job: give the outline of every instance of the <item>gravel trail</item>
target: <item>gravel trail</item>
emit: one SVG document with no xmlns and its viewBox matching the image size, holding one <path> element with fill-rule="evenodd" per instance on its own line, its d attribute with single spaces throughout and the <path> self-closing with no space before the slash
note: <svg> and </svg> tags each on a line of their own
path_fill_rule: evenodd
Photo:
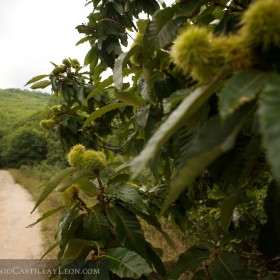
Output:
<svg viewBox="0 0 280 280">
<path fill-rule="evenodd" d="M 39 218 L 39 214 L 36 210 L 33 214 L 30 214 L 34 206 L 34 202 L 30 194 L 21 186 L 15 183 L 14 180 L 8 171 L 0 170 L 0 259 L 38 259 L 42 256 L 43 250 L 42 246 L 43 240 L 40 225 L 36 225 L 32 228 L 25 228 L 30 224 Z"/>
</svg>

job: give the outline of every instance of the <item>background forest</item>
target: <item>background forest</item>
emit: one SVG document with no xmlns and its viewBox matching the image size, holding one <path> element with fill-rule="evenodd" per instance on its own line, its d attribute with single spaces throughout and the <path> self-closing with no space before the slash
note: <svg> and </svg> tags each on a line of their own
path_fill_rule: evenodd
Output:
<svg viewBox="0 0 280 280">
<path fill-rule="evenodd" d="M 102 1 L 96 0 L 86 2 L 94 8 L 86 24 L 79 25 L 76 30 L 85 36 L 77 44 L 89 42 L 89 49 L 83 64 L 75 59 L 67 58 L 55 64 L 52 72 L 32 78 L 28 83 L 35 89 L 51 86 L 54 98 L 42 116 L 41 127 L 45 129 L 49 138 L 58 139 L 67 155 L 68 166 L 57 173 L 46 183 L 34 209 L 40 206 L 50 194 L 60 192 L 63 198 L 60 206 L 46 212 L 37 223 L 61 211 L 53 244 L 45 254 L 58 247 L 57 257 L 63 267 L 100 269 L 101 274 L 94 275 L 95 279 L 279 279 L 280 229 L 279 211 L 280 199 L 279 178 L 280 162 L 280 78 L 279 71 L 280 27 L 280 0 L 251 0 L 218 1 L 194 0 L 178 1 L 169 7 L 162 1 L 144 1 L 132 0 Z M 153 227 L 176 252 L 174 241 L 164 229 L 163 223 L 170 225 L 184 236 L 187 249 L 170 263 L 163 258 L 164 247 L 160 248 L 145 233 L 147 226 Z M 62 275 L 63 279 L 72 279 L 70 275 Z M 89 279 L 84 274 L 78 279 Z"/>
<path fill-rule="evenodd" d="M 46 159 L 47 155 L 47 143 L 43 131 L 40 127 L 38 122 L 39 118 L 36 114 L 45 109 L 47 105 L 50 95 L 37 92 L 22 91 L 17 89 L 9 89 L 5 90 L 0 90 L 0 108 L 1 128 L 0 133 L 1 141 L 0 156 L 1 162 L 0 166 L 9 167 L 7 166 L 19 167 L 25 164 L 34 164 Z"/>
</svg>

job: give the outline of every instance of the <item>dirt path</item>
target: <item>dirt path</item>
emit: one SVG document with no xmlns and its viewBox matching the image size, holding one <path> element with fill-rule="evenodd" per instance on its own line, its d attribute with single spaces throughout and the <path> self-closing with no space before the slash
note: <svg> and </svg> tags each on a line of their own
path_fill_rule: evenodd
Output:
<svg viewBox="0 0 280 280">
<path fill-rule="evenodd" d="M 34 206 L 31 195 L 21 186 L 15 183 L 9 172 L 0 170 L 0 259 L 40 259 L 43 252 L 42 246 L 43 240 L 41 230 L 39 225 L 36 225 L 32 228 L 25 228 L 30 224 L 39 218 L 39 213 L 35 211 L 32 215 L 30 213 Z"/>
</svg>

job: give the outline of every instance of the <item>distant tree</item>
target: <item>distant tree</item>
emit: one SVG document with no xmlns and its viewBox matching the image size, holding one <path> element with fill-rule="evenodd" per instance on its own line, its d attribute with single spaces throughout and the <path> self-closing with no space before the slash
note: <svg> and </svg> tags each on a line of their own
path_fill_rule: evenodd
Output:
<svg viewBox="0 0 280 280">
<path fill-rule="evenodd" d="M 22 127 L 17 129 L 3 138 L 2 148 L 2 152 L 1 165 L 8 167 L 19 167 L 22 165 L 27 165 L 34 164 L 46 159 L 47 149 L 47 142 L 42 132 L 38 130 L 26 127 Z"/>
</svg>

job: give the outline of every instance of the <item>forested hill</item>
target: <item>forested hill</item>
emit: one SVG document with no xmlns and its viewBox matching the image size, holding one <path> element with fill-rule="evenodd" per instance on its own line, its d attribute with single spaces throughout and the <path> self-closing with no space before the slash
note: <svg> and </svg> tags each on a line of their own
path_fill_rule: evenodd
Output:
<svg viewBox="0 0 280 280">
<path fill-rule="evenodd" d="M 45 93 L 16 89 L 0 89 L 0 112 L 1 128 L 1 132 L 5 134 L 9 130 L 17 124 L 27 119 L 34 114 L 41 111 L 45 108 L 50 97 L 50 95 Z"/>
<path fill-rule="evenodd" d="M 39 114 L 46 108 L 51 95 L 45 93 L 16 89 L 0 89 L 0 118 L 1 122 L 0 133 L 0 164 L 1 168 L 6 167 L 19 167 L 22 165 L 28 165 L 40 162 L 48 158 L 49 148 L 45 137 L 45 133 L 39 124 L 40 120 Z"/>
</svg>

